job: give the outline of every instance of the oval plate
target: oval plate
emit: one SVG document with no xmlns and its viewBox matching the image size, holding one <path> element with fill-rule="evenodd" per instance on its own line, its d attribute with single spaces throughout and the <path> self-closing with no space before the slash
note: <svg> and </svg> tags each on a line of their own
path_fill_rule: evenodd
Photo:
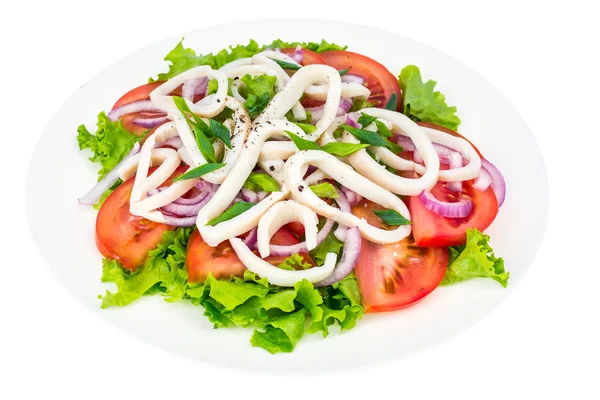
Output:
<svg viewBox="0 0 600 400">
<path fill-rule="evenodd" d="M 507 290 L 492 280 L 478 279 L 438 289 L 414 307 L 397 312 L 365 316 L 354 329 L 343 334 L 333 332 L 326 340 L 317 335 L 306 335 L 293 353 L 272 355 L 261 349 L 251 347 L 249 341 L 252 331 L 248 329 L 213 329 L 212 325 L 202 314 L 204 309 L 183 303 L 168 304 L 158 296 L 144 298 L 127 307 L 102 310 L 97 296 L 107 289 L 101 282 L 101 257 L 94 243 L 95 209 L 78 205 L 77 201 L 96 181 L 98 167 L 86 160 L 89 154 L 78 150 L 75 131 L 82 122 L 93 128 L 99 110 L 108 110 L 123 93 L 167 69 L 163 58 L 182 38 L 176 37 L 149 46 L 110 66 L 75 93 L 56 114 L 41 136 L 30 165 L 27 186 L 27 212 L 32 233 L 43 257 L 60 282 L 84 304 L 124 331 L 159 347 L 190 358 L 234 368 L 272 373 L 301 372 L 317 373 L 359 367 L 409 355 L 442 342 L 464 330 L 493 310 L 517 285 L 532 262 L 542 240 L 547 218 L 548 202 L 547 178 L 542 157 L 533 136 L 516 110 L 489 82 L 456 60 L 430 47 L 410 39 L 377 29 L 338 22 L 294 19 L 243 22 L 206 28 L 185 34 L 185 45 L 200 53 L 212 52 L 253 39 L 263 44 L 278 38 L 293 41 L 319 41 L 323 39 L 350 46 L 349 50 L 365 54 L 379 61 L 395 74 L 408 64 L 420 66 L 424 79 L 435 79 L 448 104 L 457 105 L 462 123 L 460 129 L 503 173 L 507 182 L 507 199 L 494 223 L 487 232 L 492 238 L 492 245 L 512 275 Z"/>
</svg>

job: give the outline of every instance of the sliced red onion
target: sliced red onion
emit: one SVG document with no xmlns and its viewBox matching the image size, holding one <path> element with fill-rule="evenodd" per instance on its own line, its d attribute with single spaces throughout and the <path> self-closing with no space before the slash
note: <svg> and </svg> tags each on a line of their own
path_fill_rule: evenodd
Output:
<svg viewBox="0 0 600 400">
<path fill-rule="evenodd" d="M 167 225 L 181 227 L 190 227 L 195 225 L 196 224 L 197 216 L 183 217 L 179 217 L 163 213 L 164 219 L 165 217 L 165 222 Z"/>
<path fill-rule="evenodd" d="M 341 190 L 336 189 L 339 197 L 335 200 L 338 204 L 340 210 L 344 212 L 351 212 L 351 208 L 350 205 L 358 203 L 362 197 L 349 189 L 343 186 L 342 185 Z M 343 242 L 345 241 L 347 227 L 339 224 L 334 233 L 335 237 L 339 240 Z M 352 203 L 351 199 L 357 203 Z"/>
<path fill-rule="evenodd" d="M 257 250 L 257 227 L 251 229 L 243 240 L 243 242 L 247 245 L 249 249 L 254 250 L 252 251 Z"/>
<path fill-rule="evenodd" d="M 355 128 L 360 129 L 361 127 L 355 119 L 353 118 L 348 114 L 345 121 L 346 125 L 348 125 Z"/>
<path fill-rule="evenodd" d="M 282 245 L 270 245 L 270 251 L 271 255 L 278 256 L 288 256 L 299 253 L 307 253 L 308 251 L 305 241 L 294 245 L 290 245 L 286 246 Z M 334 225 L 334 221 L 328 218 L 321 230 L 317 234 L 317 245 L 324 241 Z"/>
<path fill-rule="evenodd" d="M 473 183 L 473 188 L 481 192 L 485 192 L 490 186 L 492 181 L 491 175 L 488 173 L 486 169 L 482 168 L 479 171 L 478 177 L 475 180 L 474 185 Z"/>
<path fill-rule="evenodd" d="M 458 154 L 460 157 L 460 153 L 459 153 L 453 149 L 444 145 L 442 145 L 438 143 L 432 143 L 432 144 L 438 155 L 439 159 L 443 162 L 450 163 L 451 158 L 454 154 Z M 461 165 L 451 168 L 458 168 L 463 166 L 462 163 L 462 155 L 461 158 Z"/>
<path fill-rule="evenodd" d="M 151 100 L 142 100 L 138 101 L 135 101 L 118 107 L 112 110 L 108 114 L 109 120 L 115 121 L 119 120 L 122 116 L 127 114 L 139 112 L 163 112 L 154 106 Z"/>
<path fill-rule="evenodd" d="M 119 178 L 119 169 L 128 159 L 139 152 L 141 146 L 137 141 L 130 152 L 100 181 L 87 193 L 82 197 L 78 199 L 78 203 L 84 205 L 93 205 L 97 203 L 106 190 L 108 190 Z"/>
<path fill-rule="evenodd" d="M 249 202 L 256 203 L 258 198 L 257 194 L 253 191 L 247 188 L 243 187 L 241 190 L 242 198 L 243 196 L 244 201 Z"/>
<path fill-rule="evenodd" d="M 499 208 L 504 202 L 506 195 L 506 184 L 504 179 L 498 168 L 488 161 L 484 159 L 481 159 L 482 167 L 488 172 L 491 177 L 491 186 L 497 199 Z"/>
<path fill-rule="evenodd" d="M 399 135 L 396 142 L 400 146 L 406 151 L 414 151 L 416 147 L 411 139 L 405 136 L 401 135 Z"/>
<path fill-rule="evenodd" d="M 298 63 L 302 63 L 302 62 L 304 59 L 303 51 L 301 47 L 301 46 L 298 45 L 295 50 L 294 54 L 290 57 L 293 59 Z"/>
<path fill-rule="evenodd" d="M 172 203 L 166 205 L 161 207 L 161 211 L 163 211 L 173 215 L 183 217 L 196 216 L 203 205 L 201 201 L 199 203 L 187 205 Z"/>
<path fill-rule="evenodd" d="M 196 195 L 196 196 L 189 198 L 185 198 L 181 197 L 174 201 L 173 202 L 172 204 L 185 205 L 194 205 L 199 203 L 211 192 L 209 191 L 201 191 L 201 192 Z"/>
<path fill-rule="evenodd" d="M 324 110 L 324 105 L 314 107 L 309 107 L 304 110 L 310 112 L 311 116 L 311 123 L 316 123 L 322 118 Z M 336 115 L 336 117 L 342 116 L 347 113 L 352 106 L 352 100 L 348 99 L 341 99 Z"/>
<path fill-rule="evenodd" d="M 365 78 L 359 75 L 353 74 L 346 74 L 340 78 L 342 82 L 351 83 L 356 83 L 362 85 L 366 82 Z"/>
<path fill-rule="evenodd" d="M 315 283 L 316 287 L 327 286 L 339 281 L 346 277 L 353 269 L 359 259 L 361 250 L 361 236 L 358 227 L 354 227 L 346 230 L 345 241 L 341 258 L 331 275 L 322 281 Z"/>
<path fill-rule="evenodd" d="M 186 218 L 194 218 L 194 224 L 199 210 L 203 207 L 210 201 L 214 194 L 211 190 L 210 192 L 206 192 L 206 196 L 199 202 L 191 205 L 187 205 L 172 203 L 162 207 L 161 210 L 166 219 L 168 215 L 169 216 L 175 218 L 185 219 Z M 191 225 L 174 225 L 175 226 L 193 226 Z M 166 222 L 170 225 L 173 225 L 173 224 Z"/>
<path fill-rule="evenodd" d="M 208 83 L 208 77 L 200 77 L 202 78 L 193 79 L 185 82 L 182 86 L 182 97 L 189 101 L 193 103 L 194 95 L 203 93 L 206 91 Z"/>
<path fill-rule="evenodd" d="M 339 108 L 343 109 L 346 114 L 350 109 L 352 107 L 353 101 L 352 99 L 343 99 L 340 101 Z"/>
<path fill-rule="evenodd" d="M 463 199 L 455 203 L 446 202 L 436 199 L 432 193 L 428 190 L 424 190 L 419 196 L 419 198 L 425 207 L 431 211 L 441 216 L 448 218 L 463 218 L 468 216 L 471 212 L 473 208 L 473 202 L 469 199 Z"/>
<path fill-rule="evenodd" d="M 145 128 L 154 128 L 154 127 L 162 124 L 168 121 L 170 119 L 166 116 L 158 116 L 160 117 L 144 118 L 138 118 L 132 121 L 132 123 L 138 126 Z"/>
<path fill-rule="evenodd" d="M 457 152 L 452 152 L 449 157 L 449 163 L 450 169 L 455 169 L 463 167 L 463 157 Z M 455 182 L 448 182 L 447 188 L 455 192 L 462 192 L 463 188 L 462 181 L 457 181 Z"/>
<path fill-rule="evenodd" d="M 338 204 L 339 208 L 342 212 L 351 212 L 350 204 L 352 204 L 350 198 L 352 195 L 352 199 L 358 203 L 357 197 L 358 195 L 354 192 L 347 188 L 341 185 L 341 190 L 336 188 L 338 196 L 335 200 Z"/>
</svg>

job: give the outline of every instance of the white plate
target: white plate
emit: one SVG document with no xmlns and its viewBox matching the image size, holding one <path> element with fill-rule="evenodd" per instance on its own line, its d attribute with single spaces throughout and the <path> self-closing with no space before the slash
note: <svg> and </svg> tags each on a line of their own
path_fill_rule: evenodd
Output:
<svg viewBox="0 0 600 400">
<path fill-rule="evenodd" d="M 54 116 L 41 137 L 31 162 L 27 185 L 27 210 L 32 233 L 45 260 L 63 285 L 83 303 L 126 332 L 157 346 L 194 359 L 246 370 L 278 373 L 306 371 L 314 373 L 358 367 L 408 355 L 440 343 L 461 332 L 493 310 L 515 288 L 532 262 L 542 239 L 547 219 L 548 199 L 547 180 L 543 160 L 533 137 L 517 111 L 490 83 L 455 59 L 416 41 L 380 30 L 345 23 L 310 20 L 263 20 L 205 28 L 185 35 L 185 45 L 199 52 L 217 51 L 232 44 L 245 43 L 252 37 L 260 43 L 268 43 L 277 38 L 302 41 L 318 41 L 322 38 L 349 46 L 349 50 L 365 54 L 381 62 L 395 74 L 408 64 L 419 65 L 425 79 L 434 79 L 449 104 L 457 105 L 462 123 L 460 129 L 503 173 L 507 181 L 508 197 L 497 218 L 488 231 L 497 254 L 502 256 L 511 275 L 508 290 L 493 281 L 482 279 L 437 289 L 417 306 L 398 312 L 365 316 L 354 329 L 341 335 L 335 333 L 324 339 L 317 335 L 306 335 L 293 353 L 272 355 L 261 349 L 251 347 L 249 341 L 252 331 L 248 329 L 215 329 L 203 315 L 203 308 L 185 304 L 168 304 L 159 297 L 145 298 L 125 308 L 102 310 L 97 296 L 107 288 L 100 282 L 101 259 L 94 242 L 95 209 L 78 205 L 77 199 L 94 184 L 98 167 L 87 161 L 88 153 L 78 151 L 75 129 L 83 123 L 92 128 L 99 110 L 108 110 L 120 95 L 167 68 L 164 57 L 181 38 L 176 37 L 151 45 L 110 66 L 75 93 Z"/>
</svg>

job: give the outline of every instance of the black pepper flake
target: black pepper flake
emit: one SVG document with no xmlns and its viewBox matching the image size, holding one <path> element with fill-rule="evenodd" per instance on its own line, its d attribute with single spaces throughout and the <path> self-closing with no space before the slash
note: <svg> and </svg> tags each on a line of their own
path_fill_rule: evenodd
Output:
<svg viewBox="0 0 600 400">
<path fill-rule="evenodd" d="M 219 99 L 215 100 L 219 103 L 222 101 Z"/>
<path fill-rule="evenodd" d="M 270 171 L 275 171 L 275 167 L 272 165 L 269 167 Z"/>
<path fill-rule="evenodd" d="M 298 185 L 298 189 L 301 193 L 304 189 L 304 186 L 300 185 L 299 187 Z"/>
</svg>

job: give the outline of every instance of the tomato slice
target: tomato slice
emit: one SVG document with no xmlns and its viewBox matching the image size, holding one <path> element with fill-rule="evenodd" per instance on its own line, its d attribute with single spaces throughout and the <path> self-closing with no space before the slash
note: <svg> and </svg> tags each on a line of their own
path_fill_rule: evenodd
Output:
<svg viewBox="0 0 600 400">
<path fill-rule="evenodd" d="M 151 92 L 165 82 L 161 81 L 156 81 L 158 82 L 149 83 L 139 86 L 133 89 L 121 96 L 113 106 L 113 110 L 118 107 L 135 101 L 148 100 Z"/>
<path fill-rule="evenodd" d="M 498 212 L 498 203 L 493 191 L 490 187 L 484 192 L 478 191 L 472 187 L 473 181 L 463 182 L 463 192 L 459 195 L 447 188 L 447 183 L 439 181 L 430 192 L 439 200 L 452 202 L 457 201 L 461 198 L 470 198 L 473 203 L 473 210 L 467 218 L 445 218 L 427 209 L 417 195 L 409 198 L 409 207 L 412 218 L 412 226 L 415 243 L 420 246 L 452 246 L 464 244 L 466 240 L 466 228 L 475 228 L 482 232 L 493 222 Z"/>
<path fill-rule="evenodd" d="M 397 310 L 411 306 L 422 299 L 430 293 L 439 285 L 446 271 L 448 260 L 448 252 L 446 248 L 424 247 L 417 247 L 412 237 L 408 237 L 403 240 L 394 244 L 382 245 L 373 243 L 363 239 L 360 256 L 354 270 L 358 281 L 363 300 L 365 311 L 371 313 Z M 372 211 L 382 208 L 368 200 L 364 200 L 352 207 L 352 213 L 364 219 L 374 226 L 381 226 L 381 221 Z"/>
<path fill-rule="evenodd" d="M 132 177 L 120 185 L 105 201 L 99 211 L 96 222 L 96 246 L 103 256 L 120 261 L 126 269 L 136 270 L 146 260 L 148 251 L 154 249 L 162 240 L 163 233 L 175 228 L 167 225 L 150 221 L 144 218 L 132 215 L 129 211 L 129 201 L 135 178 Z M 180 166 L 171 177 L 177 176 L 186 171 L 188 167 Z M 168 185 L 172 182 L 168 180 L 162 185 Z"/>
<path fill-rule="evenodd" d="M 222 242 L 216 247 L 210 247 L 202 238 L 198 231 L 194 231 L 191 236 L 188 244 L 186 258 L 186 265 L 188 272 L 188 281 L 194 283 L 205 281 L 210 272 L 216 279 L 227 279 L 233 276 L 242 277 L 246 268 L 239 259 L 230 244 L 228 240 Z M 271 243 L 279 245 L 291 245 L 299 243 L 299 238 L 286 228 L 281 228 L 272 238 Z M 269 256 L 265 260 L 274 265 L 284 262 L 287 257 L 283 256 Z M 309 255 L 304 256 L 305 261 L 313 263 Z"/>
<path fill-rule="evenodd" d="M 303 60 L 300 64 L 303 66 L 317 64 L 326 64 L 325 60 L 317 53 L 311 50 L 303 48 L 302 50 L 303 54 Z M 284 48 L 280 51 L 288 56 L 292 56 L 295 52 L 295 48 Z"/>
<path fill-rule="evenodd" d="M 400 110 L 401 100 L 401 92 L 398 79 L 392 74 L 383 65 L 368 57 L 360 54 L 346 51 L 336 50 L 319 53 L 327 64 L 339 70 L 349 69 L 348 73 L 362 76 L 366 79 L 365 86 L 371 91 L 370 102 L 374 103 L 375 107 L 385 108 L 393 92 L 397 94 L 397 109 Z"/>
</svg>

